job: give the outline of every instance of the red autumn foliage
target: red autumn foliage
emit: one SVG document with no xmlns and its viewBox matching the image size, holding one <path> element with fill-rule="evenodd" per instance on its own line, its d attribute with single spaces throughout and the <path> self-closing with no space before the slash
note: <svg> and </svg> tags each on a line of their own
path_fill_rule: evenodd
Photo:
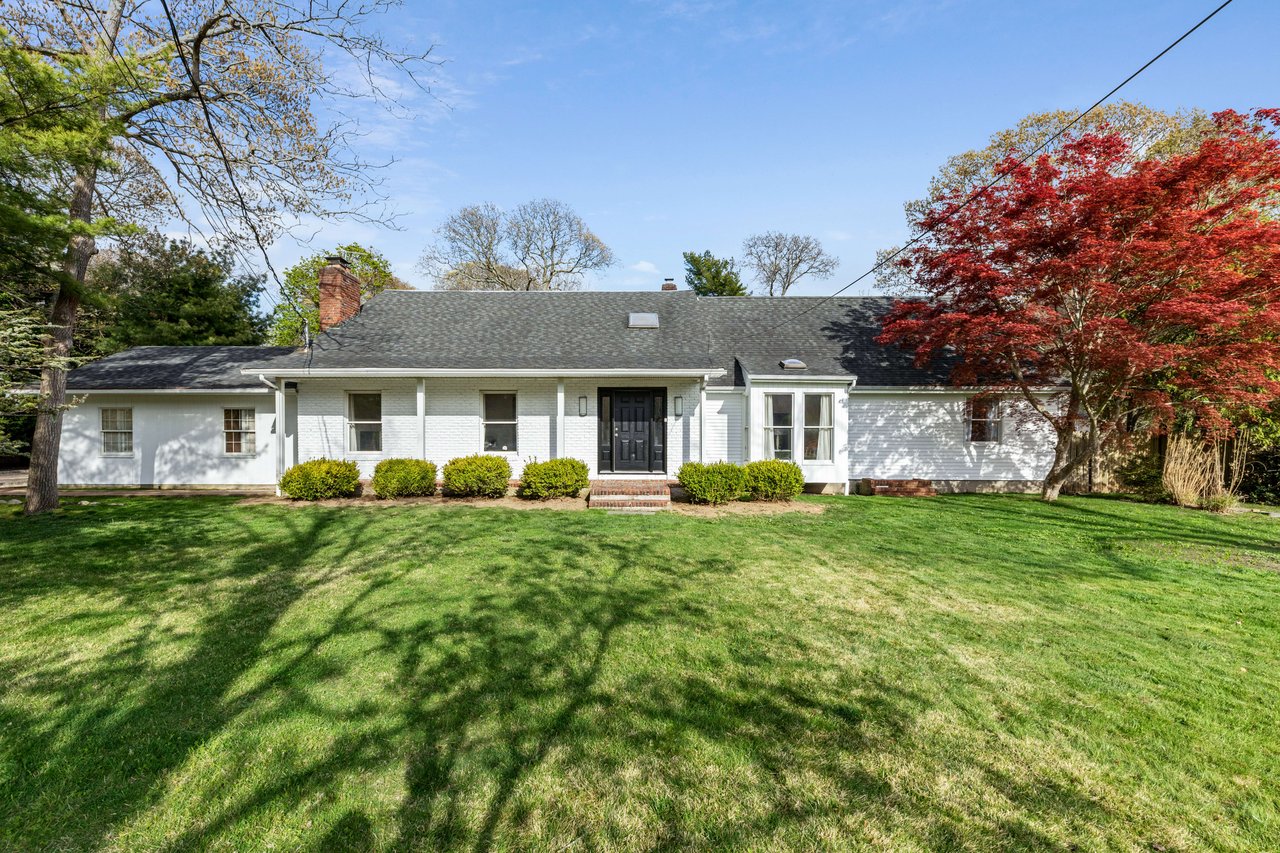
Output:
<svg viewBox="0 0 1280 853">
<path fill-rule="evenodd" d="M 953 383 L 1019 393 L 1057 432 L 1056 458 L 1045 482 L 1044 497 L 1052 500 L 1071 473 L 1094 454 L 1122 416 L 1142 408 L 1156 415 L 1152 423 L 1169 423 L 1176 402 L 1210 430 L 1230 430 L 1229 415 L 1280 398 L 1280 145 L 1275 136 L 1280 110 L 1268 109 L 1246 115 L 1229 111 L 1214 115 L 1217 132 L 1189 153 L 1132 163 L 1127 142 L 1120 135 L 1085 135 L 1068 141 L 1051 159 L 1047 154 L 1020 166 L 1012 157 L 1000 166 L 1009 176 L 965 205 L 961 194 L 941 198 L 912 225 L 928 235 L 900 261 L 922 291 L 922 298 L 897 302 L 878 340 L 913 348 L 921 365 L 942 354 L 955 359 Z M 1032 392 L 1047 386 L 1062 389 L 1051 400 Z"/>
</svg>

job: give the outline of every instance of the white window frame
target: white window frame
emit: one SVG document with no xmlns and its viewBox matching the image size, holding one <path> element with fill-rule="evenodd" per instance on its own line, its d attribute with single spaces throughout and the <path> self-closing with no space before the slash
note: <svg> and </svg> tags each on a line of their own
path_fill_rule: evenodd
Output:
<svg viewBox="0 0 1280 853">
<path fill-rule="evenodd" d="M 237 457 L 251 457 L 257 455 L 256 425 L 256 409 L 251 407 L 223 407 L 223 455 Z M 228 429 L 229 415 L 232 411 L 241 413 L 240 422 L 240 429 Z M 240 435 L 241 451 L 232 451 L 227 449 L 229 436 Z M 247 420 L 243 417 L 246 412 L 248 416 Z"/>
<path fill-rule="evenodd" d="M 783 459 L 776 455 L 776 447 L 774 439 L 776 432 L 789 430 L 791 434 L 790 458 L 782 460 L 796 462 L 796 425 L 795 406 L 796 394 L 790 391 L 780 392 L 765 392 L 763 396 L 764 400 L 764 417 L 765 459 Z M 789 427 L 778 427 L 773 424 L 773 416 L 774 412 L 772 398 L 783 397 L 789 398 L 790 403 L 791 423 Z"/>
<path fill-rule="evenodd" d="M 520 443 L 519 432 L 519 393 L 514 390 L 491 390 L 480 391 L 480 426 L 479 439 L 480 453 L 487 454 L 493 454 L 518 455 Z M 485 436 L 487 428 L 490 424 L 499 425 L 513 425 L 515 434 L 514 447 L 507 450 L 486 448 Z M 510 395 L 513 399 L 513 420 L 491 420 L 487 419 L 486 402 L 486 397 L 492 395 Z"/>
<path fill-rule="evenodd" d="M 130 458 L 135 455 L 136 447 L 134 436 L 134 429 L 133 406 L 104 406 L 99 408 L 99 454 L 104 457 L 121 458 Z M 116 412 L 123 411 L 128 413 L 129 425 L 128 430 L 116 429 L 106 430 L 104 420 L 107 411 Z M 128 452 L 118 451 L 107 451 L 106 446 L 106 437 L 109 433 L 114 435 L 125 434 L 129 435 L 129 448 Z"/>
<path fill-rule="evenodd" d="M 968 442 L 976 444 L 997 444 L 1001 442 L 1003 437 L 1003 407 L 1002 402 L 999 398 L 989 397 L 979 399 L 971 397 L 965 402 L 965 420 L 966 438 Z M 974 423 L 983 423 L 987 425 L 987 434 L 991 437 L 974 439 Z M 974 402 L 991 407 L 984 418 L 974 418 Z"/>
<path fill-rule="evenodd" d="M 835 395 L 829 392 L 803 392 L 801 398 L 801 419 L 800 430 L 801 440 L 800 444 L 801 458 L 800 462 L 815 463 L 833 463 L 835 456 Z M 808 397 L 824 397 L 828 399 L 827 411 L 829 416 L 829 423 L 825 425 L 819 424 L 810 425 L 807 420 L 807 401 Z M 823 446 L 822 433 L 825 432 L 830 436 L 826 444 L 830 452 L 825 459 L 816 455 L 814 459 L 809 459 L 805 456 L 807 445 L 806 435 L 811 428 L 819 432 L 817 445 L 818 449 Z"/>
<path fill-rule="evenodd" d="M 384 453 L 385 445 L 383 401 L 385 396 L 381 390 L 351 390 L 346 392 L 346 420 L 345 439 L 348 454 L 368 457 L 379 456 Z M 355 420 L 354 415 L 354 395 L 376 395 L 379 399 L 379 420 Z M 362 450 L 358 449 L 354 433 L 355 427 L 378 425 L 379 450 Z"/>
</svg>

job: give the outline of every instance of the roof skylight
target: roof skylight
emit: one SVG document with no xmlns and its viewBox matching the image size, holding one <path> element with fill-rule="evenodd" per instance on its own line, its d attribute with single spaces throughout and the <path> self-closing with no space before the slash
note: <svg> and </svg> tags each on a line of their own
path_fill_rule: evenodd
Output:
<svg viewBox="0 0 1280 853">
<path fill-rule="evenodd" d="M 805 362 L 798 358 L 787 358 L 779 361 L 779 366 L 785 370 L 803 370 L 808 368 Z"/>
<path fill-rule="evenodd" d="M 657 313 L 645 312 L 629 312 L 628 327 L 635 329 L 654 329 L 659 328 L 659 318 Z"/>
</svg>

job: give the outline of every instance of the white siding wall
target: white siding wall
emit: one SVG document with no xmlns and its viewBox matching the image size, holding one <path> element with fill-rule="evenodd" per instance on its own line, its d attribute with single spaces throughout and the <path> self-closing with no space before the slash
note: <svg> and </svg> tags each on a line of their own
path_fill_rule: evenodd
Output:
<svg viewBox="0 0 1280 853">
<path fill-rule="evenodd" d="M 1041 418 L 1022 417 L 1029 407 L 1024 403 L 1009 402 L 1004 405 L 1003 438 L 998 443 L 968 442 L 965 419 L 967 395 L 961 393 L 883 394 L 855 391 L 849 398 L 849 478 L 901 479 L 920 478 L 939 480 L 1038 480 L 1044 477 L 1052 460 L 1054 439 L 1050 426 Z"/>
<path fill-rule="evenodd" d="M 744 461 L 743 449 L 745 422 L 745 401 L 740 389 L 729 392 L 718 392 L 709 390 L 707 396 L 706 424 L 705 429 L 706 443 L 705 462 L 726 461 L 740 463 Z"/>
<path fill-rule="evenodd" d="M 268 485 L 275 483 L 274 395 L 267 393 L 241 394 L 168 394 L 72 394 L 81 401 L 64 414 L 59 459 L 59 484 L 64 485 L 151 485 L 174 486 L 197 485 L 224 486 Z M 100 409 L 104 407 L 132 407 L 133 454 L 127 457 L 105 456 L 101 453 Z M 224 454 L 223 408 L 255 408 L 256 451 L 252 456 Z"/>
</svg>

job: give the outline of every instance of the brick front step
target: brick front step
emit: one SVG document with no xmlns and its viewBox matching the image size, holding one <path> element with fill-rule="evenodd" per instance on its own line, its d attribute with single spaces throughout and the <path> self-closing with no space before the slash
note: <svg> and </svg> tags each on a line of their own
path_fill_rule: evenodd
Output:
<svg viewBox="0 0 1280 853">
<path fill-rule="evenodd" d="M 651 512 L 669 508 L 670 503 L 670 490 L 665 481 L 657 480 L 592 480 L 588 501 L 589 508 L 634 512 Z"/>
<path fill-rule="evenodd" d="M 919 479 L 889 480 L 877 479 L 862 479 L 860 493 L 880 496 L 903 497 L 930 497 L 938 495 L 931 480 Z"/>
</svg>

